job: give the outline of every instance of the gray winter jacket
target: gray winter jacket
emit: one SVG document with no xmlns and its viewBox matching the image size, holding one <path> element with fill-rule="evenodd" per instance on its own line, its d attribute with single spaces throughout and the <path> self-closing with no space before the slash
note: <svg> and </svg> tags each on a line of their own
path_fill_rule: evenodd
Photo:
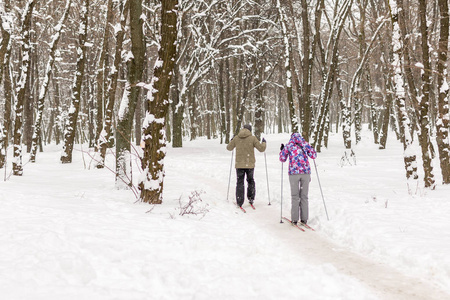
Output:
<svg viewBox="0 0 450 300">
<path fill-rule="evenodd" d="M 240 168 L 247 169 L 255 168 L 255 159 L 254 148 L 261 152 L 264 152 L 266 148 L 266 142 L 260 143 L 258 140 L 248 129 L 244 128 L 240 130 L 239 134 L 232 139 L 227 146 L 227 150 L 231 151 L 236 148 L 235 168 L 242 169 Z"/>
</svg>

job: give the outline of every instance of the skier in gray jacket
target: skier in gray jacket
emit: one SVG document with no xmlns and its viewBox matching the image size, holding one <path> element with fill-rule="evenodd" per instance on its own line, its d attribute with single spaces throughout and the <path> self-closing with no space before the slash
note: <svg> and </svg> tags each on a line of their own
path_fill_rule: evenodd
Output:
<svg viewBox="0 0 450 300">
<path fill-rule="evenodd" d="M 236 152 L 235 165 L 237 177 L 236 190 L 236 201 L 238 206 L 242 207 L 244 200 L 244 181 L 246 176 L 248 185 L 247 190 L 247 199 L 252 206 L 255 198 L 255 183 L 254 179 L 255 157 L 254 151 L 255 147 L 259 152 L 264 152 L 266 148 L 266 141 L 263 137 L 261 144 L 258 140 L 251 132 L 252 128 L 251 125 L 247 124 L 239 131 L 238 135 L 231 140 L 227 146 L 227 150 L 231 151 L 236 147 Z"/>
</svg>

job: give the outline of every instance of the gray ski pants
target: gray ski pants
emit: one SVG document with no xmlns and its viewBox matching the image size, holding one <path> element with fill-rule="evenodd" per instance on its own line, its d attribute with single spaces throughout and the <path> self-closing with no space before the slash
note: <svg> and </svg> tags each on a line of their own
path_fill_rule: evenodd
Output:
<svg viewBox="0 0 450 300">
<path fill-rule="evenodd" d="M 300 220 L 306 222 L 308 219 L 308 198 L 309 184 L 311 180 L 311 174 L 296 174 L 294 175 L 289 175 L 289 178 L 291 190 L 291 220 L 295 222 L 299 220 L 299 210 L 300 212 Z"/>
</svg>

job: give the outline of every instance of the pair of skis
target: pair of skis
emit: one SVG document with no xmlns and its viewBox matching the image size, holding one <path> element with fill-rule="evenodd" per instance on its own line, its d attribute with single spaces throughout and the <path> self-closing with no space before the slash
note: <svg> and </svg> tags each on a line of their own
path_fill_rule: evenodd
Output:
<svg viewBox="0 0 450 300">
<path fill-rule="evenodd" d="M 246 213 L 246 210 L 241 206 L 238 208 L 245 213 Z M 255 210 L 256 209 L 254 205 L 252 204 L 249 205 Z"/>
<path fill-rule="evenodd" d="M 283 219 L 287 221 L 294 226 L 300 230 L 304 232 L 305 232 L 305 229 L 303 228 L 311 229 L 309 230 L 315 231 L 312 227 L 304 223 L 298 222 L 297 224 L 293 224 L 291 220 L 285 217 L 282 217 Z"/>
<path fill-rule="evenodd" d="M 285 217 L 282 217 L 283 219 L 287 221 L 294 226 L 300 230 L 304 232 L 305 232 L 305 229 L 303 228 L 306 228 L 310 230 L 315 231 L 312 227 L 307 224 L 300 222 L 296 223 L 298 224 L 293 224 L 291 220 Z M 245 213 L 246 213 L 246 210 L 241 206 L 240 205 L 239 209 Z M 256 209 L 254 205 L 252 204 L 249 205 L 253 208 L 254 211 Z"/>
</svg>

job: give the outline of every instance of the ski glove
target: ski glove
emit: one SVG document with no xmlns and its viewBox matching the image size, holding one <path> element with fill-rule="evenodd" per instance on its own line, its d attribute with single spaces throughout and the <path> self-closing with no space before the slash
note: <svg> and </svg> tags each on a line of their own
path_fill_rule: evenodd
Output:
<svg viewBox="0 0 450 300">
<path fill-rule="evenodd" d="M 266 143 L 266 142 L 265 138 L 262 138 L 262 142 L 265 143 Z"/>
<path fill-rule="evenodd" d="M 280 150 L 281 152 L 284 148 L 285 147 L 284 144 L 281 144 Z"/>
</svg>

